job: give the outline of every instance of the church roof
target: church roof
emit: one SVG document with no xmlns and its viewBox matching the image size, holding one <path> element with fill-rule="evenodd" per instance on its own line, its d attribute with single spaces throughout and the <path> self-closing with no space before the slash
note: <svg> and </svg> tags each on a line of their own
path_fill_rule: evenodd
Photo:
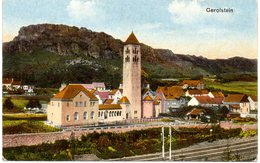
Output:
<svg viewBox="0 0 260 163">
<path fill-rule="evenodd" d="M 125 42 L 127 44 L 139 44 L 139 42 L 133 32 L 131 32 L 131 33 Z"/>
<path fill-rule="evenodd" d="M 145 101 L 153 101 L 153 98 L 152 100 L 151 95 L 150 97 L 149 95 L 145 97 L 144 100 Z"/>
<path fill-rule="evenodd" d="M 119 103 L 128 103 L 129 104 L 130 103 L 127 97 L 125 96 L 123 96 L 119 101 Z"/>
</svg>

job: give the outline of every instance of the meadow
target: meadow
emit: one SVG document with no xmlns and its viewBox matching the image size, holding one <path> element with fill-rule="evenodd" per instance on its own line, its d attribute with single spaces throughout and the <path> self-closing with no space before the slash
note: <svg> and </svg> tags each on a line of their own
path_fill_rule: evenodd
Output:
<svg viewBox="0 0 260 163">
<path fill-rule="evenodd" d="M 253 82 L 239 81 L 235 81 L 223 83 L 209 80 L 204 80 L 206 87 L 212 89 L 212 88 L 217 90 L 221 90 L 225 93 L 242 93 L 248 95 L 252 95 L 257 96 L 257 82 Z"/>
<path fill-rule="evenodd" d="M 3 117 L 3 124 L 2 122 L 3 130 L 3 134 L 13 134 L 32 133 L 47 132 L 51 132 L 60 131 L 59 129 L 46 125 L 43 121 L 47 120 L 47 118 L 46 114 L 28 114 L 20 113 L 18 114 L 4 114 Z"/>
</svg>

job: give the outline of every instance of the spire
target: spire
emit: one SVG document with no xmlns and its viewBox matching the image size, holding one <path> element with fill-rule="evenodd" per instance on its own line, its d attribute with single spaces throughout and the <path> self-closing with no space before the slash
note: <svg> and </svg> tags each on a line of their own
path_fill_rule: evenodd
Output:
<svg viewBox="0 0 260 163">
<path fill-rule="evenodd" d="M 127 44 L 139 44 L 139 42 L 133 32 L 133 30 L 125 42 Z"/>
</svg>

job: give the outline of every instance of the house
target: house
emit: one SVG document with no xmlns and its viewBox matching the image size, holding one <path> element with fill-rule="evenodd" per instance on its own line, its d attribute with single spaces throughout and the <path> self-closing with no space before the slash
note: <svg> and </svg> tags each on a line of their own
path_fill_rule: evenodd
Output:
<svg viewBox="0 0 260 163">
<path fill-rule="evenodd" d="M 162 110 L 161 110 L 163 113 L 170 112 L 170 109 L 174 109 L 179 108 L 184 105 L 185 105 L 185 98 L 181 96 L 185 95 L 184 94 L 184 92 L 181 87 L 177 86 L 173 86 L 169 87 L 158 87 L 156 91 L 157 95 L 156 94 L 155 100 L 161 100 L 162 106 Z"/>
<path fill-rule="evenodd" d="M 108 94 L 109 99 L 113 99 L 113 104 L 116 104 L 123 96 L 123 89 L 115 89 L 110 92 Z"/>
<path fill-rule="evenodd" d="M 239 113 L 241 117 L 245 117 L 249 115 L 250 113 L 250 104 L 248 98 L 248 96 L 243 94 L 228 94 L 228 96 L 224 98 L 223 104 L 228 107 L 231 112 L 235 112 Z"/>
<path fill-rule="evenodd" d="M 141 93 L 142 95 L 142 99 L 143 99 L 147 96 L 149 96 L 153 98 L 156 96 L 156 93 L 154 92 L 149 88 L 144 88 L 144 90 L 143 88 Z"/>
<path fill-rule="evenodd" d="M 201 116 L 202 118 L 205 114 L 205 111 L 202 109 L 193 108 L 191 111 L 186 114 L 187 118 L 187 119 L 191 120 L 189 119 L 194 119 L 201 120 Z"/>
<path fill-rule="evenodd" d="M 47 113 L 47 118 L 48 122 L 57 126 L 62 126 L 85 125 L 93 125 L 98 123 L 98 99 L 84 87 L 80 84 L 69 84 L 62 90 L 55 95 L 50 99 L 50 103 L 48 104 Z"/>
<path fill-rule="evenodd" d="M 142 117 L 145 118 L 151 118 L 155 116 L 154 109 L 154 101 L 151 96 L 147 95 L 149 96 L 147 96 L 143 99 L 142 106 Z"/>
<path fill-rule="evenodd" d="M 82 84 L 86 89 L 90 90 L 94 89 L 98 91 L 102 91 L 106 90 L 106 87 L 104 82 L 92 82 L 92 84 Z"/>
<path fill-rule="evenodd" d="M 188 103 L 187 105 L 190 106 L 196 106 L 211 107 L 220 107 L 221 104 L 222 106 L 223 98 L 212 98 L 208 96 L 194 96 Z"/>
<path fill-rule="evenodd" d="M 12 78 L 11 79 L 9 78 L 4 78 L 3 81 L 3 90 L 7 90 L 14 91 L 22 88 L 22 84 L 21 81 L 17 81 Z"/>
<path fill-rule="evenodd" d="M 213 92 L 209 92 L 208 95 L 209 97 L 214 98 L 224 98 L 225 97 L 223 93 L 220 91 L 211 91 Z"/>
<path fill-rule="evenodd" d="M 257 96 L 250 95 L 248 98 L 250 104 L 250 108 L 251 112 L 253 110 L 258 110 L 258 101 Z"/>
<path fill-rule="evenodd" d="M 195 89 L 197 90 L 187 90 L 185 94 L 186 97 L 203 96 L 208 96 L 209 92 L 208 90 L 199 90 Z"/>
<path fill-rule="evenodd" d="M 98 91 L 102 91 L 106 90 L 106 87 L 104 82 L 92 82 L 92 84 L 95 90 L 96 89 Z"/>
<path fill-rule="evenodd" d="M 204 84 L 203 80 L 183 80 L 181 84 L 179 85 L 183 88 L 181 89 L 204 89 Z"/>
</svg>

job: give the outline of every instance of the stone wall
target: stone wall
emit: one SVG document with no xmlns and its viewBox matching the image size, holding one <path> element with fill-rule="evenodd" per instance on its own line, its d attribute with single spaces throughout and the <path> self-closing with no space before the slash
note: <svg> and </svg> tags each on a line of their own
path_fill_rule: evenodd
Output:
<svg viewBox="0 0 260 163">
<path fill-rule="evenodd" d="M 60 140 L 64 139 L 67 140 L 69 139 L 72 132 L 73 131 L 66 131 L 62 132 L 58 132 L 40 133 L 35 133 L 21 134 L 3 135 L 3 147 L 9 147 L 24 146 L 22 145 L 28 146 L 40 144 L 44 143 L 48 143 L 55 142 L 55 140 Z M 95 130 L 75 131 L 74 130 L 75 136 L 76 138 L 80 138 L 82 134 L 83 135 L 94 132 L 94 131 L 99 132 L 127 132 L 133 130 L 139 130 L 158 127 L 160 126 L 155 126 L 139 127 L 129 126 L 131 127 L 123 128 L 112 128 Z"/>
</svg>

